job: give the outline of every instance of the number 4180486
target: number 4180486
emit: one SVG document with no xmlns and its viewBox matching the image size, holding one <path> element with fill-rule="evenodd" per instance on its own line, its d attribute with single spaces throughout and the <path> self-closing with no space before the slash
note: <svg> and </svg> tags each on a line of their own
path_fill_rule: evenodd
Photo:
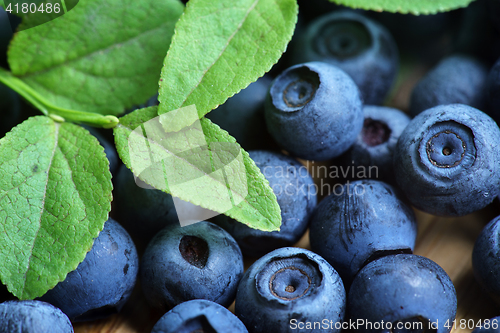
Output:
<svg viewBox="0 0 500 333">
<path fill-rule="evenodd" d="M 4 11 L 11 13 L 13 12 L 16 13 L 21 13 L 25 14 L 30 13 L 59 13 L 61 10 L 61 5 L 58 3 L 53 4 L 51 3 L 42 3 L 38 6 L 34 3 L 25 3 L 19 4 L 17 3 L 13 5 L 10 2 Z"/>
<path fill-rule="evenodd" d="M 477 323 L 472 319 L 466 320 L 468 319 L 460 319 L 458 322 L 456 319 L 452 321 L 447 320 L 444 325 L 447 329 L 470 329 L 472 330 L 476 328 L 491 329 L 498 329 L 500 326 L 497 318 L 491 320 L 486 318 L 484 321 L 479 320 Z"/>
</svg>

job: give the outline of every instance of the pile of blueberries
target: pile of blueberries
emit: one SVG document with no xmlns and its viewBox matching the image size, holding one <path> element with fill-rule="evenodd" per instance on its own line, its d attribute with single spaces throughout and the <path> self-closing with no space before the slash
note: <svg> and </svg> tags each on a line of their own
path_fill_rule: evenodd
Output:
<svg viewBox="0 0 500 333">
<path fill-rule="evenodd" d="M 457 309 L 456 291 L 447 273 L 432 260 L 413 254 L 417 233 L 417 221 L 412 207 L 437 216 L 462 216 L 482 209 L 493 202 L 500 193 L 500 105 L 500 17 L 499 2 L 482 0 L 458 12 L 420 17 L 346 10 L 322 0 L 302 2 L 297 31 L 283 59 L 269 73 L 207 115 L 211 120 L 229 132 L 247 150 L 274 190 L 281 210 L 281 231 L 265 232 L 253 229 L 225 216 L 181 227 L 170 194 L 138 186 L 132 172 L 119 162 L 115 149 L 100 132 L 93 131 L 105 148 L 115 184 L 112 214 L 84 261 L 54 288 L 36 301 L 6 301 L 0 304 L 0 332 L 73 332 L 72 323 L 104 318 L 121 310 L 138 282 L 152 310 L 164 314 L 150 332 L 225 332 L 338 332 L 343 331 L 411 333 L 450 332 Z M 473 253 L 474 275 L 495 301 L 500 301 L 500 215 L 489 223 L 478 238 Z M 435 66 L 414 86 L 406 112 L 384 106 L 399 70 L 400 55 L 407 53 Z M 322 160 L 323 166 L 377 172 L 347 173 L 324 193 L 303 163 Z M 310 250 L 294 246 L 309 229 Z M 499 45 L 499 49 L 479 47 L 486 43 Z M 437 60 L 435 47 L 444 52 Z M 477 330 L 486 332 L 497 324 Z M 227 309 L 234 301 L 234 314 Z M 452 24 L 460 14 L 460 25 Z"/>
</svg>

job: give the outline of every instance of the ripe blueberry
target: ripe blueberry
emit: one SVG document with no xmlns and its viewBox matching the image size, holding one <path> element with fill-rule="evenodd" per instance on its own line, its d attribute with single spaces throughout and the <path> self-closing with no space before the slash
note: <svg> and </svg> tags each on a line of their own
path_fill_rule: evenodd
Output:
<svg viewBox="0 0 500 333">
<path fill-rule="evenodd" d="M 325 62 L 337 66 L 348 74 L 359 87 L 362 98 L 366 104 L 381 104 L 385 98 L 395 78 L 398 69 L 399 59 L 397 47 L 390 33 L 382 26 L 376 22 L 356 12 L 347 10 L 341 10 L 332 12 L 318 18 L 307 27 L 302 35 L 298 37 L 293 49 L 294 63 L 317 61 Z"/>
<path fill-rule="evenodd" d="M 110 218 L 105 224 L 104 228 L 95 240 L 91 250 L 86 256 L 83 262 L 73 271 L 68 274 L 65 280 L 59 283 L 45 294 L 41 299 L 59 308 L 73 321 L 85 321 L 103 318 L 115 313 L 119 312 L 130 296 L 135 285 L 139 267 L 137 252 L 130 236 L 120 224 Z"/>
<path fill-rule="evenodd" d="M 351 286 L 348 296 L 348 308 L 353 321 L 363 320 L 367 324 L 357 327 L 359 332 L 424 332 L 429 331 L 439 333 L 451 331 L 445 325 L 447 321 L 451 328 L 456 315 L 457 305 L 456 292 L 452 282 L 444 270 L 433 261 L 424 257 L 408 254 L 397 254 L 383 257 L 368 264 L 358 273 Z M 369 327 L 375 323 L 379 323 L 379 327 Z M 381 327 L 382 320 L 386 325 Z"/>
<path fill-rule="evenodd" d="M 500 155 L 498 151 L 500 144 L 500 130 L 494 121 L 484 113 L 472 107 L 460 104 L 438 106 L 423 112 L 413 119 L 400 136 L 394 155 L 394 166 L 396 180 L 412 204 L 417 208 L 431 214 L 445 216 L 462 216 L 478 210 L 489 204 L 497 195 L 500 189 Z"/>
<path fill-rule="evenodd" d="M 237 244 L 230 234 L 215 224 L 208 222 L 201 222 L 187 226 L 171 225 L 166 227 L 155 236 L 148 245 L 141 260 L 140 275 L 141 283 L 144 294 L 152 306 L 161 309 L 168 309 L 185 301 L 195 299 L 207 299 L 227 307 L 233 302 L 238 284 L 243 272 L 243 257 Z"/>
<path fill-rule="evenodd" d="M 382 182 L 374 180 L 360 180 L 345 185 L 342 194 L 332 193 L 318 205 L 311 220 L 309 237 L 312 250 L 327 260 L 338 272 L 346 284 L 350 283 L 359 270 L 370 261 L 385 255 L 397 253 L 412 253 L 415 244 L 417 233 L 417 223 L 412 209 L 404 203 L 391 186 Z"/>
<path fill-rule="evenodd" d="M 219 304 L 207 300 L 199 299 L 184 302 L 178 305 L 162 316 L 152 329 L 151 333 L 192 333 L 197 332 L 236 333 L 249 333 L 242 322 L 231 312 Z"/>
<path fill-rule="evenodd" d="M 249 332 L 293 332 L 293 326 L 305 325 L 305 322 L 320 322 L 326 318 L 331 323 L 329 332 L 340 332 L 335 327 L 343 321 L 345 309 L 345 290 L 341 278 L 333 268 L 320 256 L 308 250 L 298 248 L 284 247 L 269 253 L 257 260 L 245 273 L 238 288 L 235 307 L 235 313 L 245 325 Z M 325 331 L 317 327 L 306 331 L 315 333 Z"/>
<path fill-rule="evenodd" d="M 290 67 L 275 79 L 269 91 L 265 107 L 265 117 L 268 130 L 278 144 L 295 156 L 310 160 L 327 160 L 338 156 L 344 152 L 352 145 L 361 129 L 363 122 L 362 104 L 357 86 L 347 74 L 337 67 L 326 63 L 316 62 L 311 62 Z"/>
</svg>

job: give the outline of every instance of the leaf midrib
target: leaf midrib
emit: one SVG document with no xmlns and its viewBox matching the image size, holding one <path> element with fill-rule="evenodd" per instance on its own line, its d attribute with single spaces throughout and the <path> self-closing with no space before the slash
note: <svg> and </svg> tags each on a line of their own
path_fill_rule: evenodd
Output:
<svg viewBox="0 0 500 333">
<path fill-rule="evenodd" d="M 198 82 L 193 87 L 189 93 L 186 96 L 178 108 L 185 106 L 186 102 L 193 93 L 200 85 L 205 77 L 207 72 L 221 59 L 221 57 L 233 39 L 236 34 L 240 31 L 243 25 L 247 19 L 251 11 L 255 8 L 257 4 L 260 0 L 255 0 L 246 12 L 244 17 L 228 40 L 226 44 L 223 48 L 219 54 L 203 73 L 200 78 Z M 177 108 L 173 107 L 172 110 Z M 167 56 L 168 58 L 168 53 Z M 166 110 L 169 111 L 171 110 Z"/>
<path fill-rule="evenodd" d="M 47 189 L 50 173 L 51 168 L 55 155 L 58 146 L 59 138 L 59 130 L 61 125 L 59 123 L 51 121 L 51 125 L 54 125 L 55 131 L 55 140 L 54 145 L 47 170 L 47 175 L 44 188 L 41 206 L 42 210 L 40 213 L 40 217 L 38 221 L 38 226 L 37 231 L 33 239 L 33 242 L 30 251 L 29 250 L 30 255 L 27 268 L 24 273 L 23 280 L 23 285 L 22 289 L 24 294 L 26 289 L 27 275 L 30 269 L 33 256 L 33 250 L 41 228 L 43 212 L 45 211 L 45 205 Z"/>
<path fill-rule="evenodd" d="M 102 48 L 97 49 L 89 53 L 84 54 L 76 57 L 72 59 L 63 61 L 63 62 L 55 64 L 42 70 L 31 72 L 25 74 L 19 75 L 13 74 L 20 78 L 31 78 L 39 76 L 44 74 L 57 68 L 63 67 L 67 66 L 73 68 L 70 65 L 79 61 L 83 59 L 91 57 L 99 52 L 108 51 L 116 47 L 121 46 L 140 38 L 144 35 L 163 28 L 166 24 L 172 24 L 168 21 L 163 21 L 160 25 L 152 29 L 144 31 L 139 34 L 115 44 L 108 45 Z"/>
</svg>

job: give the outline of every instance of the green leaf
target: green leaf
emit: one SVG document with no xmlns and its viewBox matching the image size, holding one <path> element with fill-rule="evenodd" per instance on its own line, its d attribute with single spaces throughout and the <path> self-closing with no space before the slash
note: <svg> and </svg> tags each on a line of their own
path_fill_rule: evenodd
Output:
<svg viewBox="0 0 500 333">
<path fill-rule="evenodd" d="M 397 12 L 406 14 L 409 13 L 416 15 L 423 14 L 427 15 L 445 11 L 449 11 L 455 9 L 468 6 L 473 0 L 420 0 L 416 1 L 408 0 L 330 0 L 331 2 L 357 9 L 357 8 L 367 10 Z"/>
<path fill-rule="evenodd" d="M 278 230 L 281 222 L 280 209 L 275 195 L 268 182 L 248 155 L 227 132 L 205 118 L 197 121 L 197 110 L 193 106 L 169 112 L 172 122 L 179 126 L 174 130 L 166 132 L 160 123 L 156 107 L 141 109 L 120 118 L 120 122 L 114 129 L 115 141 L 119 155 L 128 168 L 132 170 L 136 176 L 148 184 L 181 199 L 211 210 L 225 214 L 253 228 L 269 231 Z"/>
<path fill-rule="evenodd" d="M 159 115 L 186 106 L 195 104 L 200 117 L 204 115 L 265 74 L 280 58 L 292 36 L 297 18 L 297 0 L 189 0 L 184 13 L 179 20 L 175 28 L 175 34 L 165 60 L 160 79 L 159 102 Z"/>
<path fill-rule="evenodd" d="M 51 103 L 61 108 L 118 115 L 126 108 L 143 102 L 157 92 L 159 75 L 162 63 L 169 46 L 175 23 L 183 11 L 183 4 L 178 0 L 145 0 L 129 2 L 125 5 L 122 0 L 81 0 L 74 9 L 54 20 L 30 29 L 18 32 L 12 41 L 8 53 L 8 60 L 13 73 L 42 95 Z"/>
<path fill-rule="evenodd" d="M 44 115 L 30 118 L 17 126 L 0 141 L 0 196 L 0 277 L 11 293 L 21 299 L 32 299 L 42 295 L 66 277 L 67 273 L 75 269 L 92 247 L 93 241 L 102 229 L 111 208 L 112 190 L 111 175 L 109 171 L 109 163 L 102 148 L 95 137 L 82 127 L 69 123 L 57 123 Z"/>
</svg>

